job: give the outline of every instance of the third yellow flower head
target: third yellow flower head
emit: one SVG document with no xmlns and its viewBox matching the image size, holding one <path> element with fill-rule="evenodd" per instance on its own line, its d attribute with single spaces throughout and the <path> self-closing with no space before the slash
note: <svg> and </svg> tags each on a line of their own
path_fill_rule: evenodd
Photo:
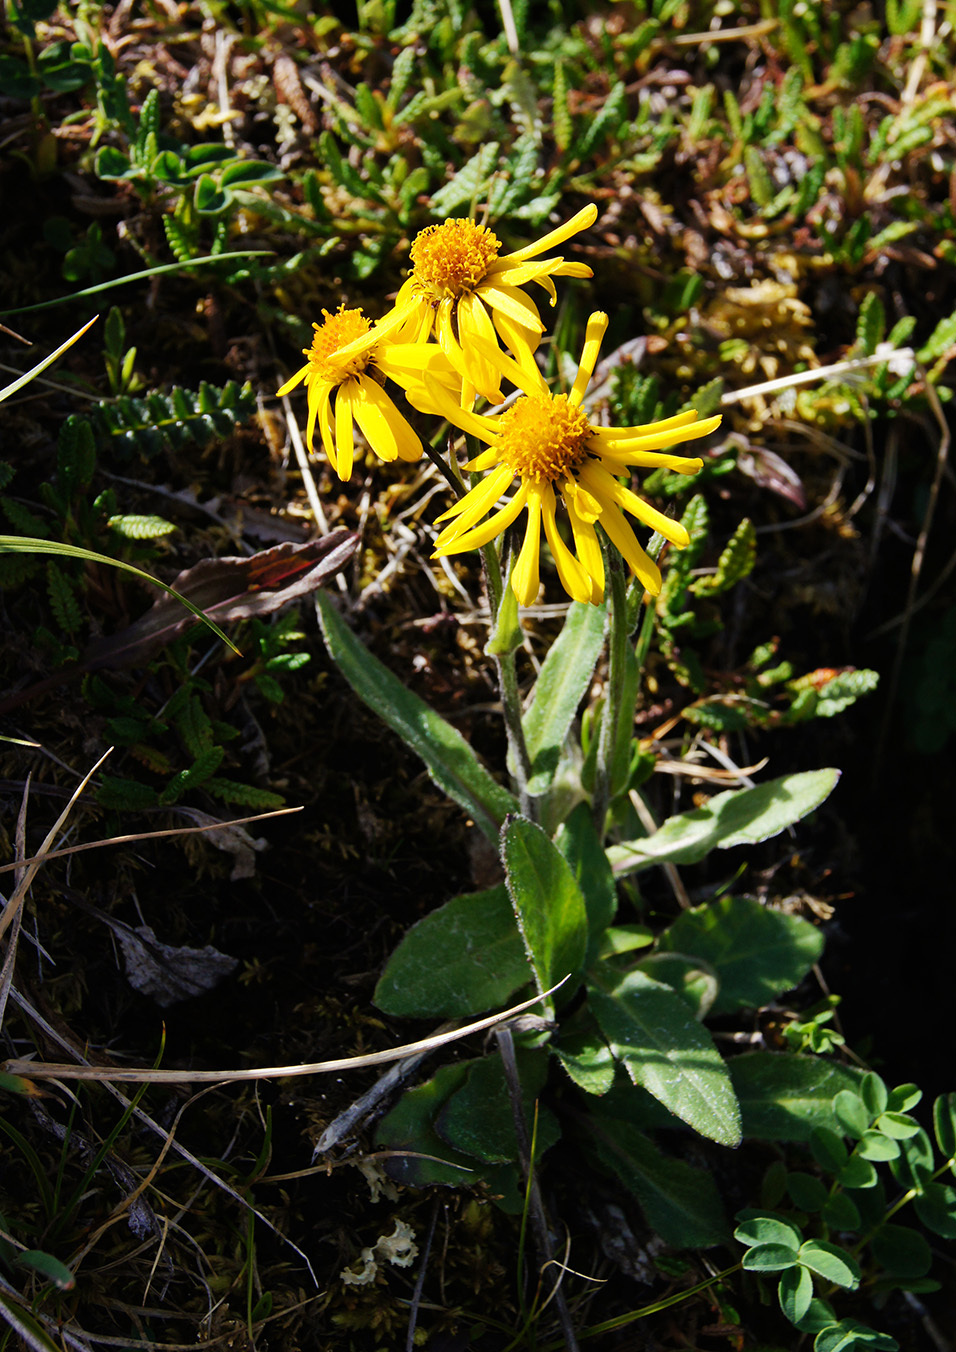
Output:
<svg viewBox="0 0 956 1352">
<path fill-rule="evenodd" d="M 479 339 L 471 340 L 525 394 L 502 414 L 481 417 L 460 407 L 441 390 L 433 390 L 433 400 L 448 419 L 489 446 L 467 468 L 491 473 L 438 519 L 449 521 L 436 540 L 437 557 L 480 547 L 502 533 L 526 508 L 528 517 L 522 546 L 512 574 L 512 586 L 519 603 L 529 606 L 537 597 L 542 524 L 564 589 L 576 600 L 600 604 L 605 592 L 604 562 L 595 528 L 598 524 L 650 593 L 660 593 L 661 573 L 637 541 L 625 511 L 680 548 L 689 544 L 685 528 L 655 509 L 619 481 L 635 468 L 666 468 L 690 475 L 701 470 L 702 460 L 664 453 L 672 445 L 707 435 L 721 423 L 719 415 L 699 421 L 694 409 L 645 426 L 612 429 L 591 425 L 581 407 L 608 322 L 606 314 L 594 312 L 588 321 L 584 350 L 573 387 L 568 395 L 552 395 L 530 354 L 518 363 Z M 556 515 L 557 494 L 565 504 L 576 553 L 571 551 L 559 532 Z M 516 478 L 520 481 L 515 494 L 503 508 L 491 511 Z"/>
</svg>

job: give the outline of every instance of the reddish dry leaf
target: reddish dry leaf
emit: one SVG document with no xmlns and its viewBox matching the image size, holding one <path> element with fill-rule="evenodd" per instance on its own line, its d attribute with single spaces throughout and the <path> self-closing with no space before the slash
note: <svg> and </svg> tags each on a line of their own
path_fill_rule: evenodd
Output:
<svg viewBox="0 0 956 1352">
<path fill-rule="evenodd" d="M 357 548 L 358 535 L 341 529 L 321 539 L 302 544 L 282 543 L 248 557 L 227 557 L 204 560 L 179 574 L 172 585 L 219 624 L 269 614 L 318 588 L 343 567 Z M 139 619 L 119 633 L 90 642 L 82 656 L 84 670 L 142 664 L 173 639 L 199 621 L 171 596 L 164 595 Z"/>
</svg>

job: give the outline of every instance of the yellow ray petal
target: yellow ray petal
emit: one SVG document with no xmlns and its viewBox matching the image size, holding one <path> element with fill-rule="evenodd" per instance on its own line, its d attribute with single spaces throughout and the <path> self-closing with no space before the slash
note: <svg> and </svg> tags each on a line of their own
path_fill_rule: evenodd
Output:
<svg viewBox="0 0 956 1352">
<path fill-rule="evenodd" d="M 612 449 L 605 447 L 600 452 L 600 459 L 614 475 L 626 473 L 632 468 L 664 468 L 687 475 L 698 474 L 704 463 L 699 457 L 673 456 L 654 451 L 634 452 L 626 452 L 616 447 Z"/>
<path fill-rule="evenodd" d="M 694 428 L 685 435 L 692 436 L 705 435 L 719 425 L 722 415 L 716 415 L 699 423 L 696 410 L 690 409 L 664 420 L 637 426 L 598 429 L 597 433 L 602 440 L 615 441 L 642 441 L 671 433 L 679 429 Z M 707 429 L 703 433 L 700 429 Z"/>
<path fill-rule="evenodd" d="M 492 317 L 494 325 L 502 341 L 521 366 L 530 368 L 535 366 L 534 354 L 541 340 L 541 333 L 530 330 L 516 323 L 500 311 L 492 310 Z"/>
<path fill-rule="evenodd" d="M 494 419 L 475 414 L 461 406 L 438 381 L 427 386 L 410 386 L 407 395 L 413 406 L 425 412 L 436 413 L 464 431 L 478 437 L 487 444 L 494 444 L 498 434 Z"/>
<path fill-rule="evenodd" d="M 638 543 L 631 527 L 617 507 L 610 503 L 600 517 L 600 523 L 613 544 L 621 554 L 647 591 L 654 595 L 659 595 L 661 588 L 661 577 L 659 568 L 648 556 Z"/>
<path fill-rule="evenodd" d="M 489 362 L 494 361 L 500 370 L 508 380 L 529 395 L 548 398 L 549 393 L 548 387 L 529 351 L 524 362 L 520 364 L 507 354 L 480 338 L 473 338 L 473 345 Z"/>
<path fill-rule="evenodd" d="M 592 601 L 592 579 L 568 548 L 558 530 L 555 514 L 555 497 L 552 485 L 546 482 L 542 495 L 542 518 L 545 532 L 561 583 L 567 593 L 576 601 L 587 602 Z"/>
<path fill-rule="evenodd" d="M 354 457 L 354 438 L 352 388 L 357 384 L 352 379 L 341 384 L 337 389 L 335 401 L 335 440 L 338 456 L 338 472 L 341 479 L 346 482 L 351 476 Z"/>
<path fill-rule="evenodd" d="M 597 218 L 598 212 L 596 205 L 592 203 L 577 213 L 571 219 L 547 234 L 534 243 L 504 257 L 502 261 L 517 262 L 536 256 L 562 243 L 575 234 L 593 225 Z"/>
<path fill-rule="evenodd" d="M 282 397 L 294 388 L 305 378 L 308 373 L 310 368 L 309 363 L 307 363 L 301 368 L 277 390 L 276 397 Z"/>
<path fill-rule="evenodd" d="M 539 588 L 539 566 L 542 502 L 540 491 L 532 488 L 528 493 L 528 517 L 523 545 L 513 569 L 511 579 L 511 586 L 520 605 L 529 606 L 536 600 Z"/>
<path fill-rule="evenodd" d="M 333 425 L 331 403 L 331 388 L 327 384 L 319 392 L 319 397 L 316 403 L 319 425 L 323 446 L 330 463 L 338 474 L 338 456 L 334 442 Z"/>
<path fill-rule="evenodd" d="M 455 518 L 455 533 L 461 533 L 472 528 L 492 508 L 509 486 L 514 476 L 509 467 L 501 466 L 436 519 L 437 523 Z M 446 536 L 447 528 L 441 535 Z"/>
<path fill-rule="evenodd" d="M 602 503 L 613 502 L 662 535 L 678 548 L 685 548 L 690 541 L 685 527 L 656 509 L 628 488 L 620 484 L 606 468 L 592 461 L 579 472 L 579 479 Z"/>
<path fill-rule="evenodd" d="M 394 405 L 380 385 L 372 378 L 366 376 L 358 378 L 358 395 L 354 404 L 355 417 L 374 452 L 387 462 L 398 457 L 407 461 L 418 459 L 422 453 L 421 441 L 399 410 Z"/>
<path fill-rule="evenodd" d="M 520 325 L 540 334 L 545 329 L 535 304 L 520 289 L 504 285 L 482 283 L 476 291 L 493 310 L 499 310 Z"/>
<path fill-rule="evenodd" d="M 605 587 L 605 575 L 603 555 L 594 527 L 577 513 L 574 497 L 565 495 L 564 499 L 573 534 L 578 557 L 589 577 L 591 584 L 591 603 L 600 604 L 604 597 Z"/>
<path fill-rule="evenodd" d="M 435 541 L 434 556 L 445 555 L 482 547 L 503 532 L 517 517 L 524 507 L 528 497 L 528 485 L 522 484 L 510 502 L 500 511 L 490 517 L 478 527 L 459 535 L 455 533 L 455 523 L 442 532 Z"/>
<path fill-rule="evenodd" d="M 499 354 L 495 331 L 487 310 L 479 297 L 472 293 L 466 293 L 461 297 L 457 308 L 459 337 L 464 358 L 467 368 L 467 378 L 480 393 L 492 404 L 500 403 L 503 397 L 500 387 L 500 373 L 484 351 L 489 348 Z M 465 402 L 465 393 L 463 389 L 463 405 L 470 406 L 470 401 Z"/>
<path fill-rule="evenodd" d="M 587 322 L 584 347 L 572 389 L 569 395 L 569 403 L 576 407 L 580 405 L 594 371 L 603 338 L 608 325 L 608 316 L 602 312 L 593 312 Z"/>
<path fill-rule="evenodd" d="M 551 276 L 563 276 L 575 278 L 588 279 L 594 277 L 593 269 L 588 265 L 581 262 L 561 260 L 559 265 L 551 269 Z"/>
</svg>

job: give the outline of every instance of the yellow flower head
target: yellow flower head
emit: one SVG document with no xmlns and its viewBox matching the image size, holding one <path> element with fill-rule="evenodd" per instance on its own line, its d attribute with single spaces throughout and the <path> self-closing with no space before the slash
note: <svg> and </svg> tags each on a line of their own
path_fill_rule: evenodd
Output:
<svg viewBox="0 0 956 1352">
<path fill-rule="evenodd" d="M 386 376 L 407 388 L 421 381 L 429 370 L 449 388 L 458 389 L 453 372 L 437 348 L 426 348 L 424 344 L 393 344 L 400 317 L 393 312 L 374 326 L 359 309 L 340 308 L 334 315 L 323 309 L 323 323 L 314 325 L 312 347 L 302 350 L 308 362 L 276 392 L 280 397 L 305 380 L 308 398 L 307 445 L 312 452 L 315 427 L 318 422 L 324 450 L 342 480 L 351 476 L 354 456 L 354 423 L 358 424 L 372 450 L 383 460 L 414 460 L 422 456 L 421 440 L 382 387 Z M 393 353 L 404 355 L 402 362 L 393 361 Z"/>
<path fill-rule="evenodd" d="M 450 219 L 419 232 L 411 247 L 412 272 L 398 293 L 395 308 L 408 330 L 421 342 L 434 334 L 462 381 L 462 407 L 471 407 L 476 390 L 493 402 L 500 402 L 500 373 L 474 341 L 497 347 L 499 339 L 519 360 L 530 359 L 545 329 L 536 305 L 521 288 L 535 281 L 548 292 L 552 306 L 556 301 L 554 276 L 591 277 L 593 272 L 586 264 L 566 261 L 562 256 L 531 261 L 595 222 L 598 210 L 593 204 L 533 244 L 510 254 L 499 256 L 500 242 L 488 228 L 468 219 Z"/>
<path fill-rule="evenodd" d="M 441 388 L 432 388 L 432 401 L 450 421 L 484 441 L 488 447 L 467 468 L 492 472 L 438 519 L 449 522 L 436 539 L 436 557 L 481 547 L 503 532 L 527 509 L 524 540 L 512 574 L 512 586 L 520 605 L 531 605 L 538 594 L 540 542 L 542 524 L 564 589 L 576 600 L 600 603 L 605 591 L 603 555 L 594 526 L 599 525 L 647 590 L 656 595 L 662 586 L 659 569 L 637 542 L 626 512 L 680 548 L 690 543 L 685 528 L 655 509 L 618 481 L 634 468 L 668 468 L 688 475 L 700 471 L 702 460 L 666 454 L 666 448 L 682 441 L 707 435 L 721 423 L 719 415 L 698 422 L 696 410 L 644 426 L 612 429 L 591 425 L 581 407 L 609 319 L 597 312 L 588 321 L 584 350 L 573 387 L 569 395 L 551 395 L 533 359 L 519 362 L 497 353 L 498 368 L 525 394 L 500 415 L 479 416 L 456 405 Z M 571 551 L 556 526 L 557 494 L 564 500 L 575 549 Z M 503 508 L 492 510 L 517 477 L 518 489 Z M 489 362 L 496 355 L 487 348 Z"/>
</svg>

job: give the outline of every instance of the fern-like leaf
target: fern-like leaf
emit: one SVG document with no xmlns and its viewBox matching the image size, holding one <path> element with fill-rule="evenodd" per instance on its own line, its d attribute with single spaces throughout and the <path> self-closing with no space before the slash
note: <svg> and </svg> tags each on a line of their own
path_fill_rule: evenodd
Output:
<svg viewBox="0 0 956 1352">
<path fill-rule="evenodd" d="M 226 778 L 212 777 L 205 781 L 203 788 L 227 804 L 265 811 L 285 806 L 285 800 L 282 795 L 260 788 L 243 784 Z"/>
<path fill-rule="evenodd" d="M 143 540 L 160 538 L 169 534 L 178 529 L 174 524 L 158 516 L 134 514 L 130 515 L 112 515 L 108 522 L 109 527 L 127 539 Z"/>
<path fill-rule="evenodd" d="M 54 617 L 60 629 L 67 634 L 74 634 L 83 625 L 83 613 L 76 596 L 71 582 L 64 571 L 54 561 L 49 561 L 46 567 L 48 596 Z"/>
<path fill-rule="evenodd" d="M 756 558 L 756 536 L 754 528 L 749 519 L 745 518 L 740 524 L 720 556 L 716 572 L 712 575 L 696 579 L 690 588 L 695 595 L 714 595 L 728 590 L 752 571 Z"/>
<path fill-rule="evenodd" d="M 233 380 L 220 389 L 203 381 L 198 392 L 176 388 L 168 394 L 153 392 L 145 399 L 122 396 L 94 407 L 92 418 L 94 432 L 98 438 L 124 453 L 154 456 L 166 445 L 178 449 L 190 442 L 205 446 L 214 436 L 227 437 L 238 424 L 251 415 L 255 408 L 255 396 L 251 385 L 240 386 Z"/>
</svg>

